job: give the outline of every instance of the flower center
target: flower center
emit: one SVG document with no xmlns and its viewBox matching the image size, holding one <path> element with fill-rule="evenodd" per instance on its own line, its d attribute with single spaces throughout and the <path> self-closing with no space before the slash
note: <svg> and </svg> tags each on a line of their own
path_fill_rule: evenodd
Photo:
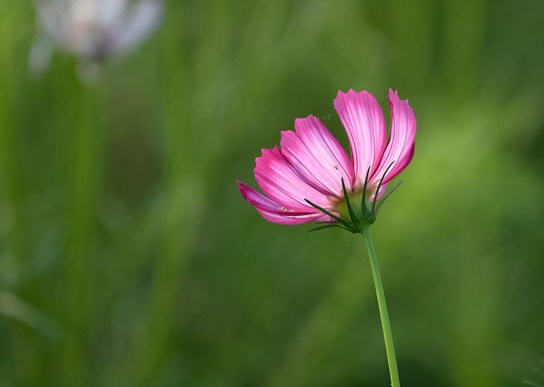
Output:
<svg viewBox="0 0 544 387">
<path fill-rule="evenodd" d="M 352 210 L 356 216 L 359 220 L 363 218 L 363 210 L 361 206 L 363 199 L 363 190 L 359 190 L 355 192 L 348 192 L 348 196 L 349 204 Z M 343 195 L 340 199 L 336 199 L 334 206 L 337 211 L 341 214 L 343 218 L 347 219 L 351 218 L 347 200 Z"/>
</svg>

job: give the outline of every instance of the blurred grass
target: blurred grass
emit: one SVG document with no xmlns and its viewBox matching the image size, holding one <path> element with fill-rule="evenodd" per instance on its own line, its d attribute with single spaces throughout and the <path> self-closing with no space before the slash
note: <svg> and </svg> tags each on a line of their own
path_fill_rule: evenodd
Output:
<svg viewBox="0 0 544 387">
<path fill-rule="evenodd" d="M 543 147 L 544 55 L 541 49 L 543 4 L 529 0 L 513 1 L 303 1 L 170 2 L 160 31 L 137 51 L 106 64 L 94 86 L 78 83 L 76 61 L 58 52 L 44 78 L 32 77 L 27 71 L 28 51 L 36 33 L 31 2 L 0 2 L 0 350 L 0 386 L 280 386 L 386 386 L 388 374 L 366 255 L 358 238 L 332 230 L 317 233 L 265 223 L 241 198 L 233 181 L 239 179 L 253 184 L 252 168 L 259 151 L 279 143 L 279 130 L 291 129 L 294 118 L 315 113 L 346 143 L 331 103 L 338 89 L 368 89 L 385 105 L 389 85 L 410 101 L 418 117 L 417 151 L 400 190 L 389 200 L 373 230 L 389 302 L 403 385 L 472 386 L 521 386 L 544 353 L 543 327 Z"/>
</svg>

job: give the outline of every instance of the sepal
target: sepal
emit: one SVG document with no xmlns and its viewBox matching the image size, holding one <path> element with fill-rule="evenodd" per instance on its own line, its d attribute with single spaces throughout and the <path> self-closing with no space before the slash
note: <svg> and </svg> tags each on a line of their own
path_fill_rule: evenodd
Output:
<svg viewBox="0 0 544 387">
<path fill-rule="evenodd" d="M 317 226 L 308 231 L 316 231 L 333 227 L 343 229 L 355 233 L 362 233 L 364 229 L 375 222 L 379 211 L 383 204 L 389 197 L 400 185 L 401 181 L 383 195 L 381 199 L 377 199 L 379 193 L 382 188 L 384 179 L 386 175 L 395 162 L 392 162 L 383 174 L 373 195 L 375 200 L 370 202 L 370 193 L 367 192 L 369 179 L 370 167 L 368 168 L 364 182 L 360 207 L 354 206 L 343 179 L 341 180 L 343 193 L 343 198 L 347 210 L 341 211 L 339 210 L 334 213 L 314 203 L 307 199 L 304 199 L 307 203 L 332 219 L 330 222 L 322 222 Z"/>
</svg>

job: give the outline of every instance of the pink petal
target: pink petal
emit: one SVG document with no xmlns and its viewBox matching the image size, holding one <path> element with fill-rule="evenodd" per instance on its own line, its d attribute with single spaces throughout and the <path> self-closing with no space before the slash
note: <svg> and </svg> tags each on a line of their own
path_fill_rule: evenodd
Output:
<svg viewBox="0 0 544 387">
<path fill-rule="evenodd" d="M 306 215 L 310 210 L 310 208 L 313 212 L 317 211 L 311 206 L 306 212 L 302 212 L 295 210 L 286 208 L 278 203 L 265 196 L 249 186 L 242 182 L 237 182 L 240 191 L 243 197 L 252 205 L 256 208 L 264 211 L 273 213 L 282 214 L 288 213 L 291 215 Z"/>
<path fill-rule="evenodd" d="M 384 151 L 386 138 L 386 126 L 382 110 L 375 98 L 369 92 L 365 91 L 358 93 L 350 89 L 347 93 L 339 92 L 334 102 L 335 108 L 346 130 L 349 139 L 357 186 L 362 187 L 369 167 L 371 167 L 370 176 L 375 171 L 382 156 Z"/>
<path fill-rule="evenodd" d="M 257 209 L 261 216 L 266 220 L 277 224 L 288 225 L 296 225 L 313 222 L 328 221 L 329 217 L 320 213 L 316 213 L 304 215 L 290 216 L 292 215 L 280 215 L 272 213 Z"/>
<path fill-rule="evenodd" d="M 390 165 L 392 165 L 384 178 L 384 183 L 387 183 L 400 173 L 409 163 L 413 156 L 414 152 L 416 129 L 416 120 L 415 115 L 407 100 L 400 100 L 396 92 L 390 89 L 388 97 L 391 111 L 391 131 L 389 141 L 378 168 L 371 178 L 371 182 L 378 182 L 386 171 Z"/>
<path fill-rule="evenodd" d="M 326 195 L 320 192 L 302 180 L 282 155 L 277 147 L 273 149 L 263 149 L 261 157 L 256 159 L 255 177 L 258 185 L 266 196 L 282 206 L 296 211 L 309 212 L 316 210 L 308 204 L 305 199 L 325 208 L 331 208 L 331 203 Z"/>
<path fill-rule="evenodd" d="M 347 189 L 351 190 L 354 174 L 350 159 L 342 147 L 327 129 L 320 120 L 313 116 L 295 120 L 295 131 L 283 131 L 281 139 L 281 153 L 302 179 L 310 185 L 326 195 L 339 197 L 343 196 L 341 183 L 343 178 Z"/>
<path fill-rule="evenodd" d="M 326 216 L 315 209 L 311 208 L 314 211 L 306 213 L 288 209 L 282 206 L 256 191 L 242 182 L 237 182 L 238 186 L 243 197 L 256 208 L 259 213 L 267 220 L 279 224 L 292 225 L 323 220 L 328 220 Z"/>
</svg>

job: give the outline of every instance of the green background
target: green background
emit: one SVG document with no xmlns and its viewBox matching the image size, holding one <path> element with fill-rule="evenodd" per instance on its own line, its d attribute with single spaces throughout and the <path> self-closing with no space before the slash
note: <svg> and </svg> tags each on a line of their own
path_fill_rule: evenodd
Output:
<svg viewBox="0 0 544 387">
<path fill-rule="evenodd" d="M 279 144 L 280 131 L 292 129 L 294 118 L 315 114 L 346 144 L 346 137 L 331 105 L 338 90 L 370 90 L 389 114 L 385 99 L 390 86 L 411 102 L 418 120 L 417 149 L 412 163 L 402 175 L 404 183 L 383 207 L 373 232 L 389 304 L 403 386 L 488 387 L 544 385 L 544 150 L 544 2 L 535 0 L 425 0 L 169 1 L 160 30 L 135 51 L 107 62 L 92 85 L 81 84 L 75 58 L 57 52 L 47 73 L 40 77 L 28 73 L 28 54 L 37 31 L 31 2 L 21 0 L 0 0 L 0 387 L 27 386 L 349 387 L 390 385 L 368 259 L 361 237 L 333 229 L 308 234 L 309 226 L 288 227 L 267 223 L 241 197 L 234 182 L 239 179 L 253 185 L 254 160 L 262 149 Z"/>
</svg>

